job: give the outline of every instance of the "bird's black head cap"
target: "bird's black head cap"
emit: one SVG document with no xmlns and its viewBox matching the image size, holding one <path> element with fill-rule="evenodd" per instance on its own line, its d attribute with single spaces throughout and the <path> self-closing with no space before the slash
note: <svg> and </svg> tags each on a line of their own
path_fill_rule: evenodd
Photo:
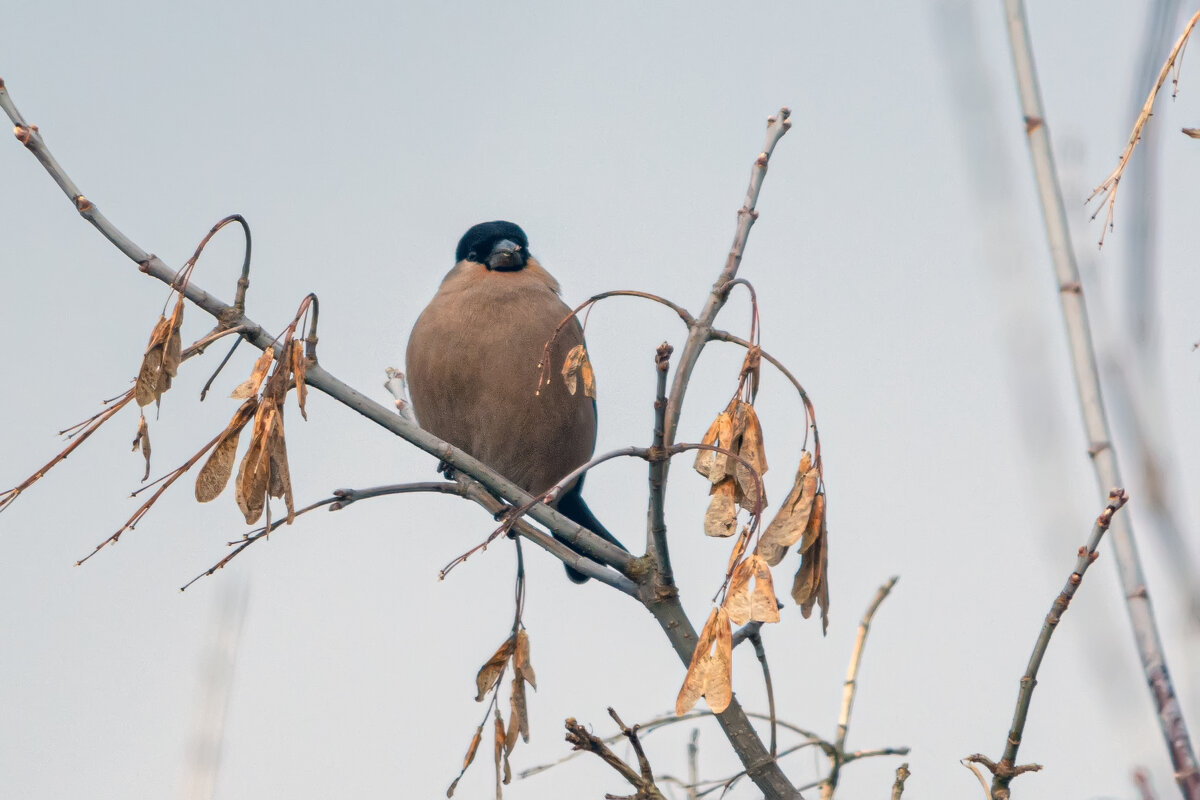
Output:
<svg viewBox="0 0 1200 800">
<path fill-rule="evenodd" d="M 528 256 L 528 242 L 525 232 L 516 224 L 505 221 L 492 221 L 474 225 L 463 235 L 458 244 L 456 254 L 456 261 L 471 260 L 486 264 L 492 269 L 510 270 L 522 268 Z M 510 243 L 518 248 L 515 261 L 507 261 L 502 265 L 493 262 L 497 259 L 489 260 L 496 246 L 503 242 Z"/>
</svg>

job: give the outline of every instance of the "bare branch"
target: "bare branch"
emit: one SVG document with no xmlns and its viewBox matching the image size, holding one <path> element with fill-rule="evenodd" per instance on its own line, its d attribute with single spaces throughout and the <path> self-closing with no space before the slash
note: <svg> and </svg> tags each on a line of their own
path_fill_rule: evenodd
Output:
<svg viewBox="0 0 1200 800">
<path fill-rule="evenodd" d="M 712 324 L 728 297 L 729 284 L 737 275 L 750 230 L 758 216 L 756 204 L 766 173 L 769 160 L 777 143 L 791 127 L 790 110 L 782 107 L 777 116 L 769 116 L 766 137 L 762 151 L 755 160 L 743 206 L 738 212 L 738 222 L 734 239 L 723 270 L 698 317 L 689 326 L 689 335 L 676 369 L 667 406 L 664 429 L 664 442 L 668 445 L 673 444 L 684 397 L 693 369 L 708 339 Z"/>
<path fill-rule="evenodd" d="M 674 581 L 666 534 L 665 511 L 665 484 L 666 470 L 665 461 L 652 459 L 649 468 L 649 503 L 646 553 L 655 557 L 660 579 L 665 586 L 674 586 Z M 658 347 L 655 360 L 656 372 L 656 390 L 654 404 L 654 420 L 652 452 L 662 452 L 664 445 L 667 373 L 673 348 L 665 341 Z"/>
<path fill-rule="evenodd" d="M 1120 180 L 1141 137 L 1142 131 L 1150 118 L 1156 98 L 1167 77 L 1179 58 L 1195 26 L 1200 20 L 1200 11 L 1197 11 L 1191 18 L 1170 52 L 1138 116 L 1128 141 L 1119 159 L 1117 166 L 1101 184 L 1094 189 L 1085 202 L 1089 203 L 1103 192 L 1106 210 L 1106 221 L 1099 240 L 1099 247 L 1103 245 L 1105 234 L 1112 229 L 1116 197 Z M 1098 208 L 1092 216 L 1093 221 L 1099 213 Z"/>
<path fill-rule="evenodd" d="M 635 788 L 635 795 L 628 796 L 627 800 L 667 800 L 654 783 L 652 772 L 637 736 L 637 725 L 632 729 L 625 727 L 610 707 L 609 713 L 622 729 L 622 733 L 633 745 L 639 760 L 640 770 L 636 770 L 615 754 L 602 739 L 593 735 L 573 718 L 569 718 L 564 722 L 567 731 L 566 740 L 574 749 L 593 753 L 607 763 Z M 606 798 L 618 800 L 617 796 L 606 794 Z"/>
<path fill-rule="evenodd" d="M 874 616 L 898 580 L 898 576 L 893 576 L 878 589 L 860 621 L 843 688 L 843 696 L 837 726 L 837 734 L 831 753 L 827 753 L 830 759 L 830 772 L 826 780 L 822 782 L 822 799 L 827 800 L 833 797 L 839 781 L 842 766 L 856 759 L 846 756 L 845 745 L 853 703 L 857 688 L 857 678 L 868 632 Z M 876 751 L 871 754 L 882 754 L 888 751 Z M 865 757 L 860 754 L 856 758 Z"/>
<path fill-rule="evenodd" d="M 1128 497 L 1123 489 L 1115 489 L 1110 492 L 1108 504 L 1096 520 L 1091 534 L 1085 545 L 1079 548 L 1077 562 L 1063 589 L 1054 601 L 1046 617 L 1022 678 L 1012 724 L 1007 737 L 1004 752 L 1000 762 L 996 764 L 976 756 L 970 759 L 986 766 L 993 775 L 991 794 L 994 798 L 1008 798 L 1009 785 L 1014 777 L 1026 771 L 1036 771 L 1040 766 L 1016 766 L 1016 760 L 1039 668 L 1052 635 L 1070 603 L 1088 568 L 1098 557 L 1097 549 L 1101 539 L 1110 526 L 1115 513 L 1127 503 Z"/>
<path fill-rule="evenodd" d="M 1029 146 L 1066 326 L 1077 391 L 1088 445 L 1100 491 L 1106 495 L 1110 487 L 1123 485 L 1107 420 L 1078 268 L 1075 261 L 1042 104 L 1022 0 L 1005 0 L 1007 26 Z M 1124 596 L 1146 682 L 1150 688 L 1161 729 L 1181 792 L 1188 798 L 1200 797 L 1200 769 L 1169 673 L 1137 547 L 1127 515 L 1121 515 L 1112 526 L 1114 552 Z"/>
<path fill-rule="evenodd" d="M 844 751 L 852 707 L 857 687 L 857 677 L 869 628 L 876 612 L 898 580 L 898 576 L 893 576 L 877 590 L 876 594 L 866 611 L 858 627 L 856 639 L 844 684 L 842 703 L 838 722 L 836 744 L 839 751 Z"/>
</svg>

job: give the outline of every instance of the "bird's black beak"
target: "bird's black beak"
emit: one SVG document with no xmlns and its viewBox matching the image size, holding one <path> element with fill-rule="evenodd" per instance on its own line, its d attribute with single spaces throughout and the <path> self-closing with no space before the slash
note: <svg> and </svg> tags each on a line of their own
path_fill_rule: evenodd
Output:
<svg viewBox="0 0 1200 800">
<path fill-rule="evenodd" d="M 521 246 L 509 240 L 501 240 L 494 245 L 485 263 L 489 270 L 500 271 L 516 271 L 522 269 L 526 263 L 526 257 Z"/>
</svg>

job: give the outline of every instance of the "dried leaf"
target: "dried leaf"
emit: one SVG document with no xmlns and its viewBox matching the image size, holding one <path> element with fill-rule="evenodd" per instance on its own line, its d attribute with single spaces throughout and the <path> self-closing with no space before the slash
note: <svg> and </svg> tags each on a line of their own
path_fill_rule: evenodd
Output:
<svg viewBox="0 0 1200 800">
<path fill-rule="evenodd" d="M 231 474 L 241 431 L 254 415 L 259 402 L 255 396 L 244 402 L 238 409 L 227 426 L 220 441 L 215 445 L 213 451 L 198 474 L 195 487 L 195 495 L 198 502 L 208 502 L 217 497 L 224 490 Z"/>
<path fill-rule="evenodd" d="M 151 451 L 151 447 L 147 423 L 143 413 L 139 418 L 139 421 L 135 438 L 132 443 L 132 450 L 135 451 L 140 447 L 145 461 L 145 471 L 142 480 L 144 483 L 148 478 L 151 466 L 150 461 Z"/>
<path fill-rule="evenodd" d="M 706 535 L 712 537 L 728 537 L 736 532 L 737 510 L 734 501 L 735 484 L 731 478 L 713 487 L 711 500 L 704 519 L 704 530 Z"/>
<path fill-rule="evenodd" d="M 531 686 L 536 690 L 536 676 L 530 662 L 530 642 L 526 630 L 522 628 L 517 634 L 513 663 L 516 674 L 520 676 Z"/>
<path fill-rule="evenodd" d="M 812 455 L 806 450 L 802 456 L 793 486 L 776 515 L 761 537 L 757 550 L 772 566 L 780 562 L 788 548 L 803 537 L 811 514 L 819 482 L 819 471 L 812 463 Z"/>
<path fill-rule="evenodd" d="M 757 472 L 760 478 L 768 469 L 761 425 L 752 405 L 739 401 L 737 408 L 741 423 L 741 433 L 740 440 L 736 442 L 738 455 L 750 463 Z M 732 461 L 734 472 L 741 497 L 737 500 L 742 507 L 752 511 L 755 506 L 760 484 L 755 478 L 754 472 L 738 461 Z M 764 492 L 762 507 L 767 505 Z"/>
<path fill-rule="evenodd" d="M 697 472 L 708 477 L 713 484 L 721 483 L 727 475 L 729 459 L 726 454 L 710 450 L 699 450 L 693 467 Z M 712 445 L 730 450 L 734 437 L 734 421 L 729 411 L 721 411 L 702 439 L 701 444 Z"/>
<path fill-rule="evenodd" d="M 481 702 L 499 680 L 509 659 L 513 655 L 516 645 L 516 636 L 510 636 L 481 668 L 477 674 L 476 682 L 477 686 L 477 694 L 476 701 Z"/>
<path fill-rule="evenodd" d="M 292 349 L 292 367 L 296 388 L 296 397 L 299 410 L 303 419 L 307 420 L 305 405 L 307 394 L 307 386 L 305 380 L 307 361 L 302 346 L 297 342 Z"/>
<path fill-rule="evenodd" d="M 250 377 L 231 392 L 230 397 L 236 399 L 246 399 L 257 395 L 274 357 L 274 349 L 268 348 L 259 356 L 254 365 Z"/>
<path fill-rule="evenodd" d="M 725 609 L 713 609 L 700 635 L 676 703 L 676 715 L 681 716 L 691 709 L 700 697 L 704 696 L 711 710 L 718 714 L 728 707 L 732 697 L 731 674 L 732 643 L 729 617 Z"/>
<path fill-rule="evenodd" d="M 761 556 L 751 555 L 737 567 L 731 579 L 724 603 L 730 621 L 734 624 L 743 625 L 751 621 L 770 623 L 779 621 L 778 603 L 773 590 L 773 582 L 769 566 Z M 751 585 L 752 580 L 754 585 L 752 590 Z"/>
<path fill-rule="evenodd" d="M 584 393 L 587 397 L 596 398 L 596 391 L 594 375 L 584 344 L 578 344 L 571 348 L 566 357 L 562 369 L 562 376 L 570 394 L 574 395 L 577 390 L 578 379 L 582 379 L 583 383 Z"/>
<path fill-rule="evenodd" d="M 1180 129 L 1188 137 L 1196 139 L 1200 139 L 1200 128 L 1185 128 Z"/>
</svg>

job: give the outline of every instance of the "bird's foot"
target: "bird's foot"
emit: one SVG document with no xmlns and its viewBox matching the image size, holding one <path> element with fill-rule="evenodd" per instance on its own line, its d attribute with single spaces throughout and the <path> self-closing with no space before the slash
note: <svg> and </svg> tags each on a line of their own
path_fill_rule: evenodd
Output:
<svg viewBox="0 0 1200 800">
<path fill-rule="evenodd" d="M 438 461 L 437 470 L 441 474 L 448 480 L 454 480 L 455 476 L 455 468 L 450 464 L 444 461 Z"/>
</svg>

